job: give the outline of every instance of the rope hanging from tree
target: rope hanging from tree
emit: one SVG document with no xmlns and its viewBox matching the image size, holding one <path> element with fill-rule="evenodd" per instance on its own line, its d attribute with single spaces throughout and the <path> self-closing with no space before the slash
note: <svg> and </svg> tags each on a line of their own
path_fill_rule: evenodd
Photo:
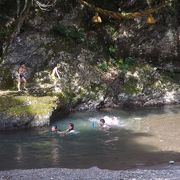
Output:
<svg viewBox="0 0 180 180">
<path fill-rule="evenodd" d="M 152 24 L 155 23 L 155 20 L 153 16 L 151 15 L 154 13 L 158 12 L 158 11 L 166 6 L 165 4 L 155 8 L 150 8 L 144 11 L 140 12 L 135 12 L 129 13 L 123 12 L 119 13 L 121 12 L 115 12 L 108 10 L 97 7 L 83 0 L 79 0 L 80 4 L 81 4 L 87 7 L 100 14 L 104 16 L 108 16 L 112 18 L 120 20 L 123 19 L 132 19 L 140 17 L 146 17 L 150 19 L 147 19 L 147 23 L 150 22 L 152 22 L 148 24 Z"/>
</svg>

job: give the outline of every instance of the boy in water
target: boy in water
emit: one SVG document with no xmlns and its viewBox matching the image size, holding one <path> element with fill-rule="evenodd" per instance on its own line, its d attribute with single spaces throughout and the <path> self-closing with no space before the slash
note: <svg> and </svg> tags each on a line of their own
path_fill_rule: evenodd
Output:
<svg viewBox="0 0 180 180">
<path fill-rule="evenodd" d="M 56 125 L 55 125 L 51 127 L 51 132 L 60 133 L 60 132 L 57 127 Z"/>
<path fill-rule="evenodd" d="M 101 129 L 104 129 L 107 130 L 111 128 L 106 124 L 105 125 L 105 120 L 104 119 L 100 119 L 99 126 Z"/>
<path fill-rule="evenodd" d="M 60 78 L 60 71 L 59 73 L 60 64 L 57 64 L 56 67 L 55 66 L 52 72 L 51 76 L 54 82 L 54 87 L 56 88 L 57 87 L 57 83 Z"/>
<path fill-rule="evenodd" d="M 17 71 L 18 77 L 17 76 L 18 85 L 17 83 L 18 91 L 21 91 L 21 85 L 23 85 L 23 90 L 27 90 L 26 85 L 27 82 L 25 76 L 26 70 L 26 66 L 23 64 L 21 64 L 18 69 Z"/>
</svg>

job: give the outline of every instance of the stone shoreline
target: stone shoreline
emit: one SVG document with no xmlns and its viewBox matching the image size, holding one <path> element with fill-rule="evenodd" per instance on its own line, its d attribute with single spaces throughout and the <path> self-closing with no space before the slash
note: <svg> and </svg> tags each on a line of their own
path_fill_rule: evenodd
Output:
<svg viewBox="0 0 180 180">
<path fill-rule="evenodd" d="M 179 166 L 170 165 L 165 167 L 157 168 L 159 167 L 147 169 L 141 169 L 119 170 L 103 170 L 96 167 L 93 167 L 89 169 L 76 169 L 54 168 L 37 169 L 23 170 L 16 170 L 4 171 L 0 171 L 0 180 L 37 180 L 41 179 L 50 180 L 80 180 L 78 179 L 85 180 L 91 180 L 89 179 L 98 180 L 100 179 L 105 180 L 147 180 L 179 180 L 180 176 L 180 170 Z"/>
</svg>

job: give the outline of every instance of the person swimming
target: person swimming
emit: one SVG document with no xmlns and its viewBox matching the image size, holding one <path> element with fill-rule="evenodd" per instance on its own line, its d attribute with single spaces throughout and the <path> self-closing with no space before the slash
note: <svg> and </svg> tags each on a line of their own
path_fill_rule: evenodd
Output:
<svg viewBox="0 0 180 180">
<path fill-rule="evenodd" d="M 70 133 L 75 132 L 74 128 L 74 124 L 73 123 L 69 123 L 68 126 L 68 128 L 63 132 L 68 133 Z"/>
<path fill-rule="evenodd" d="M 70 133 L 74 133 L 75 132 L 74 128 L 74 124 L 73 123 L 69 123 L 67 129 L 63 131 L 58 130 L 57 126 L 56 125 L 52 126 L 51 131 L 52 132 L 54 132 L 61 135 L 62 136 L 66 135 Z"/>
<path fill-rule="evenodd" d="M 60 129 L 59 131 L 56 125 L 53 125 L 51 128 L 51 132 L 57 133 L 60 134 L 61 133 Z"/>
<path fill-rule="evenodd" d="M 107 130 L 111 128 L 106 124 L 104 119 L 100 119 L 99 126 L 101 129 L 104 129 Z"/>
</svg>

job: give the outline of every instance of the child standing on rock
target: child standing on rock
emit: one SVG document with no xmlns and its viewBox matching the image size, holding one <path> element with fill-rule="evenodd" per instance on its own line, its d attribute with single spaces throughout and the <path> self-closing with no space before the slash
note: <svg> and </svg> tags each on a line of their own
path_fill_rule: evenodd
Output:
<svg viewBox="0 0 180 180">
<path fill-rule="evenodd" d="M 21 64 L 18 69 L 17 72 L 18 76 L 17 77 L 17 83 L 18 81 L 17 85 L 18 91 L 21 91 L 21 85 L 23 88 L 23 90 L 27 90 L 26 85 L 27 81 L 26 80 L 25 73 L 27 72 L 25 64 Z"/>
<path fill-rule="evenodd" d="M 57 64 L 56 67 L 55 66 L 52 72 L 51 76 L 54 82 L 54 87 L 57 88 L 57 84 L 60 78 L 60 71 L 59 73 L 60 64 Z"/>
</svg>

